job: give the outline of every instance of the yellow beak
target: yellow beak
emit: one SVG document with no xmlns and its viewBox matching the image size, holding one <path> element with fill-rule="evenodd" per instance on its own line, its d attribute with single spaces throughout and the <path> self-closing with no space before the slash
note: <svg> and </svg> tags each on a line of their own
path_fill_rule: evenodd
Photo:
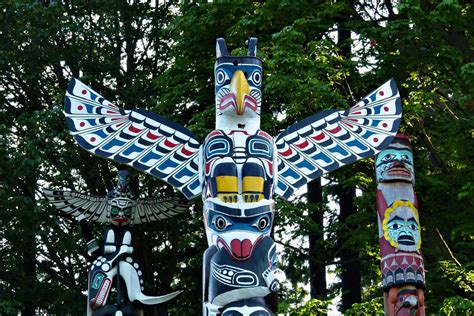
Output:
<svg viewBox="0 0 474 316">
<path fill-rule="evenodd" d="M 244 96 L 249 94 L 250 92 L 250 87 L 247 80 L 245 75 L 244 74 L 240 69 L 233 74 L 230 85 L 230 92 L 235 94 L 237 103 L 237 113 L 238 115 L 242 115 L 244 111 L 243 102 Z"/>
</svg>

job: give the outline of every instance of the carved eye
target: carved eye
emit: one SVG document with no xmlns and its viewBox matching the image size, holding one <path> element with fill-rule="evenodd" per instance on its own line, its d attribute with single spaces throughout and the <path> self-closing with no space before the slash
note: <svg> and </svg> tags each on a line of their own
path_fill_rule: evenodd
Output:
<svg viewBox="0 0 474 316">
<path fill-rule="evenodd" d="M 408 156 L 407 155 L 403 155 L 401 156 L 402 160 L 402 161 L 406 162 L 410 162 L 410 160 Z"/>
<path fill-rule="evenodd" d="M 381 160 L 382 162 L 386 162 L 393 161 L 395 159 L 395 155 L 393 154 L 388 154 L 384 156 Z"/>
<path fill-rule="evenodd" d="M 221 216 L 217 216 L 214 221 L 214 223 L 215 227 L 219 230 L 221 230 L 225 229 L 228 225 L 228 224 L 225 218 Z"/>
<path fill-rule="evenodd" d="M 226 73 L 222 70 L 219 70 L 216 74 L 216 82 L 218 85 L 222 85 L 223 84 L 227 77 Z"/>
<path fill-rule="evenodd" d="M 396 230 L 397 228 L 398 230 L 398 224 L 394 224 L 393 223 L 392 228 Z"/>
<path fill-rule="evenodd" d="M 252 77 L 252 81 L 257 85 L 259 85 L 261 82 L 261 72 L 259 71 L 255 71 L 254 73 L 253 71 Z"/>
<path fill-rule="evenodd" d="M 257 227 L 260 231 L 261 231 L 265 230 L 268 226 L 270 221 L 268 217 L 269 216 L 262 216 L 253 226 Z"/>
<path fill-rule="evenodd" d="M 416 225 L 412 224 L 411 223 L 410 227 L 412 230 L 416 230 L 417 229 Z"/>
<path fill-rule="evenodd" d="M 112 215 L 114 216 L 119 214 L 120 210 L 120 208 L 113 206 L 115 207 L 112 207 L 111 211 L 111 215 Z"/>
</svg>

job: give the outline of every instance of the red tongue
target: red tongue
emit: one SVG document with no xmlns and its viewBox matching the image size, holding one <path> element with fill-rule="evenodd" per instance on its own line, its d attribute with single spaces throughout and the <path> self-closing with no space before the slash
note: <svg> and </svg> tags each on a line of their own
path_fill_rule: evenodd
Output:
<svg viewBox="0 0 474 316">
<path fill-rule="evenodd" d="M 248 239 L 244 239 L 243 241 L 237 240 L 239 239 L 235 239 L 231 241 L 231 245 L 232 251 L 235 257 L 239 259 L 244 259 L 250 256 L 252 245 L 251 241 Z"/>
</svg>

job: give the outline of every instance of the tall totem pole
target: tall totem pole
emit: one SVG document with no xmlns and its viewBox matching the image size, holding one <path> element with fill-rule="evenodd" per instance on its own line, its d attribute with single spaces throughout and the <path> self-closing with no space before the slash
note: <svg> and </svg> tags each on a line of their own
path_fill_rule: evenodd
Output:
<svg viewBox="0 0 474 316">
<path fill-rule="evenodd" d="M 420 225 L 417 200 L 414 188 L 415 182 L 413 156 L 408 137 L 398 133 L 388 148 L 379 153 L 376 158 L 377 202 L 377 210 L 379 230 L 379 238 L 381 258 L 382 282 L 384 293 L 385 314 L 389 316 L 416 315 L 425 316 L 424 300 L 424 292 L 425 278 L 423 260 L 420 250 L 421 242 Z"/>
<path fill-rule="evenodd" d="M 89 316 L 140 316 L 140 305 L 155 305 L 169 301 L 181 293 L 180 291 L 161 296 L 148 296 L 143 293 L 143 275 L 138 262 L 133 255 L 134 248 L 132 242 L 134 225 L 149 222 L 167 219 L 188 209 L 188 204 L 180 202 L 178 197 L 158 197 L 138 198 L 136 192 L 132 192 L 129 185 L 129 174 L 127 170 L 119 170 L 118 175 L 118 182 L 116 187 L 108 192 L 107 196 L 91 196 L 74 191 L 56 190 L 45 189 L 43 193 L 56 208 L 65 214 L 75 217 L 79 223 L 91 257 L 93 261 L 89 268 L 87 314 Z M 103 248 L 99 244 L 88 226 L 88 221 L 105 223 Z M 109 302 L 108 298 L 112 290 L 115 284 L 116 302 Z"/>
<path fill-rule="evenodd" d="M 201 195 L 204 203 L 203 216 L 209 247 L 203 255 L 203 315 L 272 315 L 276 310 L 276 304 L 270 303 L 278 288 L 278 282 L 275 277 L 276 259 L 275 244 L 270 236 L 274 215 L 274 194 L 287 200 L 300 187 L 326 173 L 358 160 L 372 156 L 389 145 L 399 126 L 402 112 L 398 91 L 394 81 L 390 80 L 348 110 L 327 110 L 309 117 L 289 127 L 275 138 L 260 129 L 262 69 L 262 61 L 256 56 L 257 38 L 249 38 L 247 55 L 236 57 L 229 54 L 223 38 L 217 40 L 215 69 L 216 129 L 208 134 L 202 145 L 189 130 L 144 109 L 126 110 L 114 105 L 76 79 L 71 80 L 66 97 L 65 115 L 71 132 L 82 147 L 93 154 L 127 164 L 167 182 L 179 190 L 189 199 Z"/>
</svg>

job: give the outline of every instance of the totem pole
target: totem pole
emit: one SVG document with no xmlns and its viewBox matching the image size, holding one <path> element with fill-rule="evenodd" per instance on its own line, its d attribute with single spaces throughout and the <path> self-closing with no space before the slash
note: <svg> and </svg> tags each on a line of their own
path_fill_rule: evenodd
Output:
<svg viewBox="0 0 474 316">
<path fill-rule="evenodd" d="M 66 97 L 65 114 L 69 127 L 77 142 L 91 153 L 129 165 L 165 181 L 181 191 L 189 199 L 201 195 L 204 203 L 203 216 L 209 247 L 203 255 L 203 315 L 272 315 L 277 307 L 268 302 L 275 297 L 279 282 L 275 279 L 276 260 L 275 244 L 270 236 L 274 217 L 274 193 L 287 200 L 300 187 L 323 174 L 358 160 L 372 156 L 389 145 L 399 126 L 401 115 L 401 103 L 394 80 L 388 81 L 350 109 L 345 111 L 327 110 L 309 117 L 285 130 L 275 139 L 260 129 L 262 62 L 256 55 L 257 38 L 249 38 L 247 56 L 234 57 L 229 54 L 223 38 L 217 41 L 215 72 L 216 130 L 209 133 L 202 145 L 190 131 L 151 112 L 142 109 L 126 110 L 115 106 L 76 79 L 71 80 Z"/>
<path fill-rule="evenodd" d="M 381 258 L 382 282 L 384 293 L 385 314 L 389 316 L 416 315 L 425 316 L 424 297 L 425 276 L 422 256 L 420 252 L 421 242 L 420 225 L 417 200 L 414 188 L 415 180 L 414 173 L 413 154 L 407 137 L 398 133 L 388 148 L 378 154 L 376 160 L 376 170 L 377 190 L 376 194 L 379 231 L 379 238 Z"/>
<path fill-rule="evenodd" d="M 89 254 L 93 261 L 89 270 L 88 287 L 88 316 L 122 315 L 138 316 L 138 311 L 132 303 L 151 305 L 163 303 L 177 296 L 181 291 L 174 292 L 163 296 L 148 296 L 143 293 L 143 285 L 142 272 L 138 263 L 132 256 L 133 252 L 132 239 L 133 234 L 132 225 L 166 219 L 186 210 L 188 205 L 181 203 L 177 197 L 167 197 L 159 198 L 151 197 L 142 199 L 137 197 L 129 188 L 129 174 L 127 170 L 119 170 L 118 175 L 118 185 L 105 196 L 90 196 L 74 191 L 51 190 L 45 189 L 44 194 L 55 207 L 66 214 L 77 218 L 87 245 Z M 87 220 L 105 223 L 103 251 L 101 251 L 87 224 Z M 118 298 L 116 304 L 106 304 L 114 282 Z M 122 298 L 124 292 L 128 295 Z M 121 282 L 125 283 L 123 289 Z"/>
</svg>

